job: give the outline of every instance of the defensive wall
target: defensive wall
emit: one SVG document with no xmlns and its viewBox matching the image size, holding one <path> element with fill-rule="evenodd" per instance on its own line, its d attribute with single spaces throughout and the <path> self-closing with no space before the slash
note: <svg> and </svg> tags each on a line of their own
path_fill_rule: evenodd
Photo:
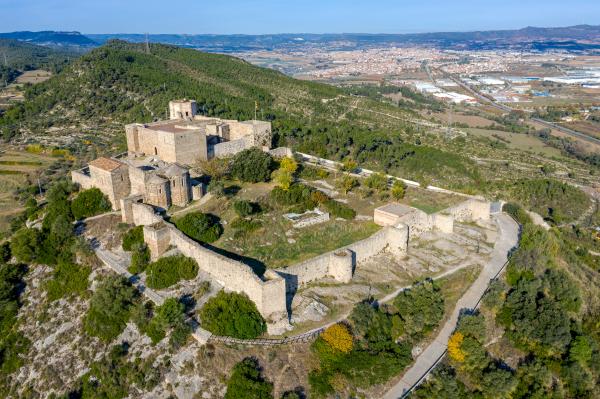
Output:
<svg viewBox="0 0 600 399">
<path fill-rule="evenodd" d="M 356 264 L 386 250 L 398 256 L 405 255 L 408 239 L 408 230 L 405 226 L 384 228 L 366 239 L 324 254 L 285 269 L 267 271 L 262 277 L 258 276 L 250 266 L 219 253 L 192 240 L 170 223 L 157 214 L 152 206 L 141 203 L 141 196 L 132 196 L 121 200 L 122 217 L 124 222 L 144 227 L 144 239 L 151 253 L 152 259 L 157 259 L 172 247 L 177 248 L 182 254 L 195 260 L 201 270 L 207 273 L 225 287 L 226 290 L 245 293 L 256 305 L 260 313 L 267 319 L 279 320 L 288 315 L 287 302 L 287 293 L 292 293 L 305 284 L 330 276 L 341 283 L 347 283 L 351 281 Z"/>
</svg>

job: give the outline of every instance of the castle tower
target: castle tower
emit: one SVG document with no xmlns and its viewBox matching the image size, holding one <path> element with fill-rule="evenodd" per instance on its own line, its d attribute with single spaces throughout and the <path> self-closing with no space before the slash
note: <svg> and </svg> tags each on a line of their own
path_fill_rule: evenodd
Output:
<svg viewBox="0 0 600 399">
<path fill-rule="evenodd" d="M 170 200 L 170 186 L 169 181 L 158 176 L 153 174 L 148 180 L 146 184 L 146 191 L 144 201 L 145 203 L 165 209 L 167 209 L 171 205 Z"/>
<path fill-rule="evenodd" d="M 182 207 L 186 206 L 191 201 L 190 188 L 190 177 L 188 169 L 184 168 L 177 164 L 172 164 L 164 172 L 165 177 L 169 180 L 170 184 L 171 204 Z"/>
<path fill-rule="evenodd" d="M 196 101 L 192 100 L 187 100 L 175 100 L 169 102 L 169 112 L 171 120 L 178 120 L 180 119 L 189 120 L 193 119 L 197 112 L 197 105 Z"/>
</svg>

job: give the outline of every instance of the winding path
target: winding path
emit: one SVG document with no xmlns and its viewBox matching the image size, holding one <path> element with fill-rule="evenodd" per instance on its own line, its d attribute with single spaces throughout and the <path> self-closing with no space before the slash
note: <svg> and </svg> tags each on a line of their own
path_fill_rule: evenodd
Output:
<svg viewBox="0 0 600 399">
<path fill-rule="evenodd" d="M 399 381 L 384 395 L 382 399 L 395 399 L 404 397 L 422 381 L 432 370 L 446 352 L 448 339 L 456 327 L 460 313 L 464 309 L 474 309 L 478 307 L 479 303 L 491 280 L 499 274 L 507 263 L 509 253 L 518 244 L 519 225 L 507 214 L 502 213 L 495 216 L 500 230 L 500 234 L 492 253 L 492 258 L 475 281 L 458 301 L 450 317 L 446 322 L 434 340 L 417 358 L 415 363 L 407 370 Z"/>
</svg>

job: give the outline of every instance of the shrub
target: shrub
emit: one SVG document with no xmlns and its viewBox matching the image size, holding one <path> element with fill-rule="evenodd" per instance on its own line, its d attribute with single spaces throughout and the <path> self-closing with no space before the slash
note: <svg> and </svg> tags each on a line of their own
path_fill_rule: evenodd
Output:
<svg viewBox="0 0 600 399">
<path fill-rule="evenodd" d="M 193 212 L 195 213 L 190 213 L 175 221 L 176 226 L 185 234 L 192 239 L 202 242 L 211 243 L 217 240 L 221 236 L 223 229 L 217 218 L 212 215 L 204 214 L 200 212 Z"/>
<path fill-rule="evenodd" d="M 255 231 L 262 227 L 262 223 L 258 220 L 250 220 L 239 218 L 231 222 L 230 226 L 235 230 L 234 237 L 237 238 L 242 236 L 250 232 Z"/>
<path fill-rule="evenodd" d="M 191 280 L 197 277 L 198 270 L 198 266 L 195 260 L 181 255 L 164 257 L 148 265 L 146 269 L 147 275 L 146 284 L 147 282 L 148 287 L 156 289 L 164 289 L 172 286 L 182 280 Z"/>
<path fill-rule="evenodd" d="M 100 283 L 100 284 L 92 296 L 89 309 L 84 319 L 84 329 L 89 335 L 98 337 L 105 342 L 110 342 L 115 338 L 123 331 L 130 316 L 131 310 L 136 300 L 137 294 L 135 290 L 127 280 L 120 276 L 111 276 Z"/>
<path fill-rule="evenodd" d="M 107 197 L 97 188 L 92 188 L 80 192 L 76 198 L 72 201 L 71 206 L 73 217 L 77 220 L 97 215 L 111 210 L 111 205 Z"/>
<path fill-rule="evenodd" d="M 124 234 L 122 241 L 123 241 L 122 246 L 125 251 L 132 251 L 135 245 L 144 245 L 143 226 L 138 226 L 131 229 Z"/>
<path fill-rule="evenodd" d="M 89 286 L 88 277 L 91 271 L 89 267 L 85 266 L 81 266 L 71 263 L 60 263 L 54 270 L 52 279 L 46 283 L 46 289 L 48 298 L 51 302 L 71 295 L 79 295 L 85 292 Z"/>
<path fill-rule="evenodd" d="M 266 323 L 253 302 L 246 295 L 235 293 L 226 293 L 223 290 L 214 297 L 208 300 L 199 313 L 202 326 L 206 329 L 214 334 L 224 336 L 229 336 L 242 339 L 250 339 L 255 338 L 263 334 L 266 330 Z"/>
<path fill-rule="evenodd" d="M 317 205 L 311 196 L 313 191 L 312 189 L 302 184 L 292 184 L 288 190 L 284 190 L 278 186 L 271 191 L 270 195 L 274 202 L 281 206 L 295 206 L 297 211 L 301 212 L 305 210 L 312 209 Z"/>
<path fill-rule="evenodd" d="M 272 399 L 273 384 L 264 380 L 261 374 L 258 362 L 255 358 L 246 358 L 234 366 L 231 376 L 227 384 L 227 391 L 225 395 L 225 399 L 238 399 L 242 398 L 261 399 Z"/>
<path fill-rule="evenodd" d="M 150 262 L 150 252 L 146 244 L 136 244 L 133 248 L 130 267 L 128 269 L 129 272 L 133 274 L 139 274 L 145 271 L 147 267 Z"/>
<path fill-rule="evenodd" d="M 37 258 L 37 254 L 41 241 L 40 232 L 36 229 L 22 228 L 21 230 L 17 231 L 11 240 L 10 246 L 11 252 L 16 258 L 19 261 L 25 263 L 33 263 Z"/>
<path fill-rule="evenodd" d="M 280 164 L 280 169 L 284 170 L 288 172 L 293 175 L 297 170 L 298 168 L 298 164 L 294 158 L 289 157 L 285 157 L 281 159 Z"/>
<path fill-rule="evenodd" d="M 221 198 L 221 197 L 225 196 L 225 188 L 224 183 L 218 180 L 212 179 L 207 187 L 207 191 L 212 194 L 217 198 Z"/>
<path fill-rule="evenodd" d="M 529 215 L 520 205 L 513 203 L 507 203 L 503 205 L 503 211 L 507 213 L 513 217 L 519 224 L 523 225 L 527 224 L 532 223 L 531 217 Z"/>
<path fill-rule="evenodd" d="M 234 202 L 233 207 L 238 216 L 245 217 L 253 214 L 258 212 L 259 208 L 258 204 L 256 204 L 246 200 L 239 200 Z"/>
<path fill-rule="evenodd" d="M 381 173 L 373 173 L 368 177 L 364 180 L 364 184 L 369 188 L 378 191 L 384 191 L 388 189 L 388 177 Z"/>
<path fill-rule="evenodd" d="M 294 180 L 293 175 L 289 171 L 282 169 L 278 169 L 272 173 L 272 178 L 275 183 L 282 189 L 288 191 Z"/>
<path fill-rule="evenodd" d="M 274 163 L 272 157 L 268 154 L 257 148 L 250 148 L 239 153 L 234 157 L 231 169 L 231 173 L 233 177 L 241 181 L 255 183 L 268 181 L 274 168 Z"/>
<path fill-rule="evenodd" d="M 392 186 L 391 193 L 393 197 L 397 200 L 403 199 L 405 195 L 406 187 L 405 183 L 399 180 L 396 180 L 393 184 Z"/>
<path fill-rule="evenodd" d="M 394 305 L 403 321 L 406 334 L 414 339 L 418 339 L 437 326 L 444 313 L 444 298 L 439 287 L 435 281 L 428 279 L 414 285 L 413 287 L 402 292 L 394 299 Z"/>
<path fill-rule="evenodd" d="M 325 342 L 326 342 L 334 349 L 344 353 L 348 353 L 352 350 L 353 346 L 353 338 L 348 329 L 345 325 L 339 323 L 329 327 L 323 332 L 322 337 Z"/>
<path fill-rule="evenodd" d="M 344 175 L 338 179 L 335 183 L 336 187 L 342 191 L 346 194 L 354 188 L 358 186 L 359 184 L 358 180 L 355 178 L 351 176 L 348 175 Z"/>
<path fill-rule="evenodd" d="M 331 216 L 335 217 L 339 217 L 347 220 L 351 220 L 355 218 L 356 212 L 351 208 L 346 205 L 334 200 L 330 199 L 323 204 L 325 208 L 330 214 Z"/>
</svg>

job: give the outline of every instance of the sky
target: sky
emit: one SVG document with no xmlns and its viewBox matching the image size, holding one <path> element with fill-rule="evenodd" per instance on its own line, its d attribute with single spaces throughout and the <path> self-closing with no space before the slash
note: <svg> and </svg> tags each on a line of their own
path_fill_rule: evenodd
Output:
<svg viewBox="0 0 600 399">
<path fill-rule="evenodd" d="M 581 24 L 600 24 L 600 0 L 362 0 L 212 0 L 197 0 L 184 1 L 162 0 L 0 0 L 0 32 L 23 30 L 73 30 L 85 33 L 176 33 L 199 34 L 204 33 L 223 34 L 308 33 L 398 33 L 513 29 L 528 26 L 567 26 Z"/>
</svg>

